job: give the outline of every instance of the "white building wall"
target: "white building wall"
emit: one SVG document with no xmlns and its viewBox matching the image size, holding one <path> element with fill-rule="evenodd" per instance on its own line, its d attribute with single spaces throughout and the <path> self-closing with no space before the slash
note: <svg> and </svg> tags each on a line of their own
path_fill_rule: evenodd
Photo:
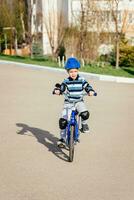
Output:
<svg viewBox="0 0 134 200">
<path fill-rule="evenodd" d="M 52 52 L 50 44 L 50 39 L 49 41 L 50 33 L 53 38 L 54 36 L 54 40 L 55 40 L 57 32 L 56 29 L 57 31 L 57 15 L 56 17 L 57 9 L 57 0 L 42 0 L 42 9 L 43 19 L 42 17 L 43 29 L 42 33 L 43 35 L 43 53 L 46 54 L 51 54 Z"/>
<path fill-rule="evenodd" d="M 43 46 L 44 54 L 51 54 L 52 52 L 52 50 L 50 44 L 48 33 L 48 30 L 50 33 L 50 29 L 52 31 L 51 34 L 54 40 L 54 47 L 56 50 L 57 46 L 58 28 L 58 24 L 59 16 L 60 14 L 64 15 L 61 17 L 65 19 L 65 22 L 64 22 L 67 26 L 68 22 L 68 0 L 42 0 L 42 4 L 43 22 Z"/>
<path fill-rule="evenodd" d="M 71 24 L 75 24 L 77 20 L 77 18 L 79 15 L 80 9 L 81 11 L 80 0 L 68 0 L 68 24 L 70 25 Z"/>
<path fill-rule="evenodd" d="M 125 15 L 124 12 L 128 13 L 127 14 L 126 23 L 126 33 L 127 37 L 129 35 L 134 36 L 134 0 L 119 0 L 118 11 L 120 12 L 119 17 L 119 30 L 121 30 L 123 26 L 123 20 Z M 71 23 L 76 24 L 78 19 L 79 13 L 81 9 L 80 2 L 82 2 L 82 0 L 69 0 L 69 10 L 68 8 L 69 15 L 68 13 L 69 18 L 68 18 L 70 25 Z M 104 21 L 104 25 L 101 27 L 103 27 L 103 31 L 108 32 L 115 32 L 115 23 L 112 19 L 112 14 L 109 18 L 109 20 L 108 20 L 105 15 L 106 21 Z M 107 11 L 110 10 L 110 5 L 109 7 L 106 0 L 96 0 L 96 5 L 99 9 L 103 11 Z M 95 23 L 93 27 L 92 25 L 92 31 L 97 31 Z M 116 5 L 114 5 L 114 6 L 116 10 Z M 113 0 L 113 2 L 117 2 L 114 0 Z M 129 33 L 129 29 L 130 31 L 132 33 Z M 83 1 L 84 3 L 84 0 Z M 125 32 L 125 29 L 124 30 Z"/>
<path fill-rule="evenodd" d="M 50 54 L 52 53 L 50 45 L 50 43 L 48 35 L 48 30 L 46 29 L 52 30 L 52 34 L 54 38 L 54 46 L 56 49 L 57 45 L 58 25 L 58 15 L 61 11 L 63 14 L 64 19 L 65 17 L 65 24 L 68 25 L 73 24 L 71 23 L 76 24 L 77 20 L 77 18 L 81 9 L 81 4 L 79 3 L 83 0 L 29 0 L 31 1 L 31 5 L 33 9 L 32 17 L 31 22 L 32 20 L 32 34 L 33 34 L 37 31 L 42 31 L 42 37 L 43 53 L 46 54 Z M 128 20 L 132 20 L 131 25 L 134 25 L 134 0 L 120 0 L 119 9 L 122 13 L 125 10 L 129 10 L 132 14 L 131 16 L 131 13 L 128 17 Z M 39 11 L 39 9 L 42 15 L 42 24 L 38 25 L 38 30 L 36 30 L 35 22 L 36 20 L 36 15 Z M 99 0 L 101 1 L 96 0 L 96 1 L 99 7 L 103 10 L 107 10 L 109 9 L 106 4 L 105 2 L 107 1 L 103 0 Z M 115 27 L 114 23 L 110 22 L 109 21 L 111 32 L 115 32 Z M 134 35 L 134 31 L 132 29 L 131 34 Z M 92 31 L 94 29 L 95 31 L 95 27 L 96 26 L 92 27 Z M 36 3 L 36 4 L 33 3 L 37 2 Z"/>
<path fill-rule="evenodd" d="M 57 7 L 58 13 L 61 14 L 62 14 L 62 16 L 64 19 L 65 25 L 68 25 L 68 0 L 58 0 Z"/>
<path fill-rule="evenodd" d="M 47 30 L 48 28 L 49 30 L 51 29 L 54 40 L 54 45 L 55 49 L 57 48 L 58 30 L 58 25 L 61 26 L 68 26 L 69 24 L 69 14 L 68 10 L 69 6 L 69 0 L 42 0 L 42 4 L 43 22 L 43 44 L 44 54 L 51 54 L 52 52 L 50 45 L 50 43 Z M 62 18 L 63 19 L 60 19 L 60 15 Z M 61 20 L 61 24 L 60 25 L 60 20 Z"/>
</svg>

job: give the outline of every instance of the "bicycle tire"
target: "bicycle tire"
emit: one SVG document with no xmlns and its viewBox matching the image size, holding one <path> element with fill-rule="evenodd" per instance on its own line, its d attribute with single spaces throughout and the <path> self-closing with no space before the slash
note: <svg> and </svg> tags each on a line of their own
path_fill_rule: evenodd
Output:
<svg viewBox="0 0 134 200">
<path fill-rule="evenodd" d="M 74 133 L 75 129 L 74 126 L 70 126 L 70 134 L 69 147 L 69 162 L 72 162 L 74 157 Z"/>
</svg>

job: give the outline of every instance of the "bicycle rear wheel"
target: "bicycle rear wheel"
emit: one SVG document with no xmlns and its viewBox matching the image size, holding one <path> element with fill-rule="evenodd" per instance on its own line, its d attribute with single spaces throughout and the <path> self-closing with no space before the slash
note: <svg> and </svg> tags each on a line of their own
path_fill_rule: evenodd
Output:
<svg viewBox="0 0 134 200">
<path fill-rule="evenodd" d="M 72 162 L 74 157 L 74 133 L 75 129 L 74 126 L 70 126 L 70 134 L 69 147 L 69 161 Z"/>
</svg>

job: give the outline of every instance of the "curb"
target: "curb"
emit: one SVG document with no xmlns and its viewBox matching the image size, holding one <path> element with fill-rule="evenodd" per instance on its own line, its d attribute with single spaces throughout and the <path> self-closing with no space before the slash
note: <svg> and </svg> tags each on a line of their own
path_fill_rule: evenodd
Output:
<svg viewBox="0 0 134 200">
<path fill-rule="evenodd" d="M 119 76 L 103 75 L 95 74 L 91 73 L 81 72 L 79 73 L 81 74 L 88 77 L 89 78 L 93 80 L 97 80 L 111 82 L 123 83 L 127 83 L 134 84 L 134 78 L 118 77 Z M 61 69 L 45 66 L 36 65 L 32 64 L 28 64 L 16 62 L 10 61 L 0 60 L 0 64 L 13 64 L 18 65 L 22 67 L 30 68 L 36 70 L 47 70 L 63 73 L 65 73 L 65 70 L 63 69 Z"/>
</svg>

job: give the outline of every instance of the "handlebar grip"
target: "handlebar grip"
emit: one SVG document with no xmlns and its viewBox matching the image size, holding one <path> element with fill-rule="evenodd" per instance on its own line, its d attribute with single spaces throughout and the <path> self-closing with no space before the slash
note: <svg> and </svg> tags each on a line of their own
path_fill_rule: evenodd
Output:
<svg viewBox="0 0 134 200">
<path fill-rule="evenodd" d="M 95 91 L 94 96 L 97 96 L 97 93 Z"/>
</svg>

